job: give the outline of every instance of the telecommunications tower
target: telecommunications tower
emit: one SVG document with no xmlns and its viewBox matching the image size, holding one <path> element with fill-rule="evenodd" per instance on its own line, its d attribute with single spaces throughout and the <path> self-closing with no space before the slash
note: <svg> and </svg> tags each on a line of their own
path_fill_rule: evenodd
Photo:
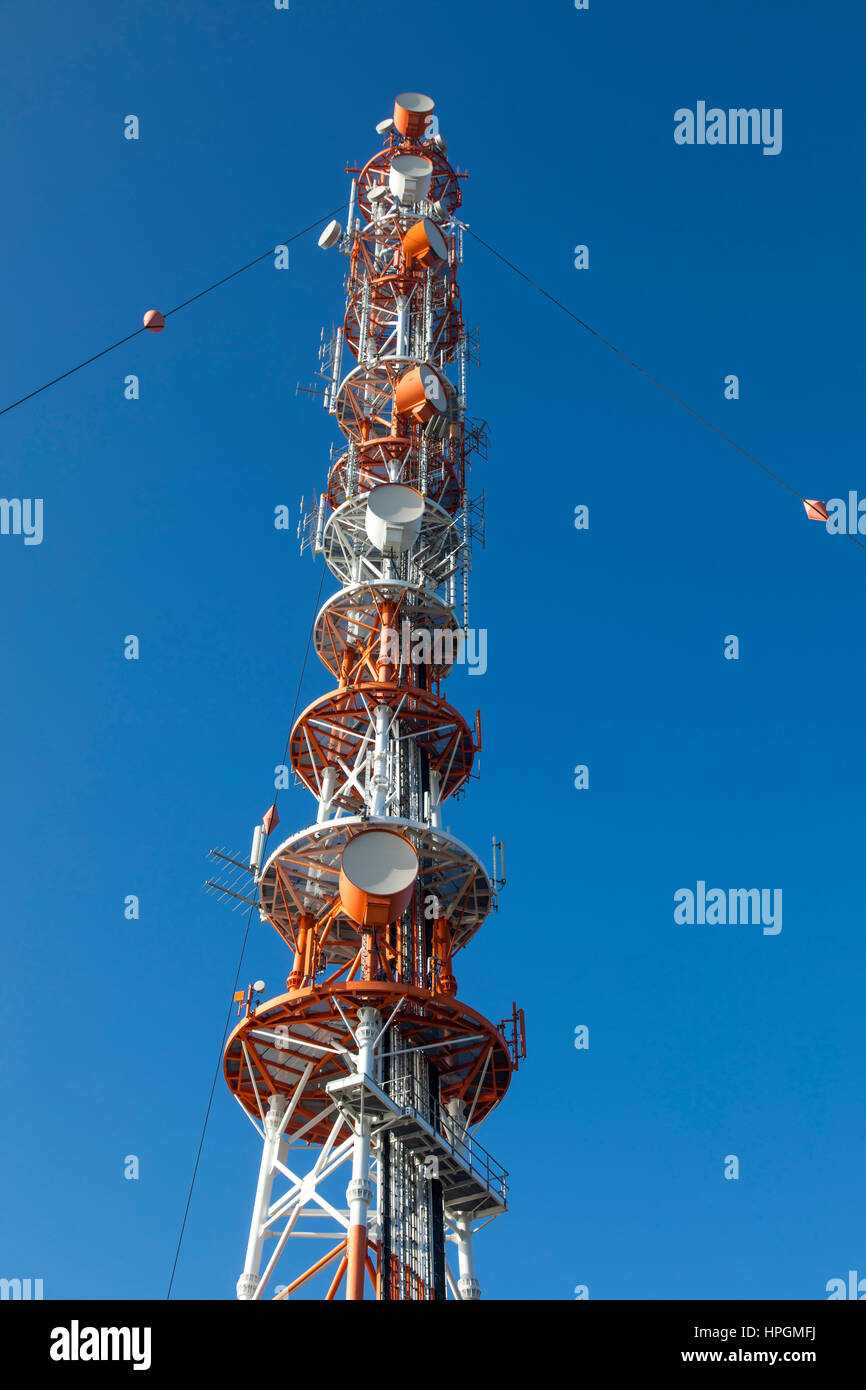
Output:
<svg viewBox="0 0 866 1390">
<path fill-rule="evenodd" d="M 525 1051 L 522 1010 L 497 1026 L 458 999 L 454 964 L 493 908 L 505 877 L 500 844 L 493 842 L 493 875 L 443 823 L 443 805 L 465 786 L 481 743 L 479 714 L 472 728 L 439 690 L 465 648 L 471 543 L 482 528 L 482 508 L 466 490 L 469 456 L 486 452 L 486 427 L 466 417 L 467 372 L 473 346 L 463 322 L 457 276 L 462 254 L 460 173 L 451 168 L 429 97 L 404 92 L 378 130 L 385 146 L 354 175 L 346 229 L 332 221 L 318 240 L 348 255 L 345 321 L 321 351 L 325 405 L 345 439 L 333 457 L 326 489 L 302 518 L 302 547 L 321 555 L 340 588 L 317 613 L 314 649 L 335 684 L 297 717 L 289 741 L 290 767 L 318 802 L 314 822 L 270 850 L 264 844 L 277 822 L 275 805 L 256 829 L 249 867 L 257 888 L 256 906 L 293 952 L 285 993 L 259 1003 L 260 983 L 237 995 L 242 1016 L 224 1048 L 224 1078 L 262 1137 L 262 1154 L 238 1298 L 313 1296 L 390 1300 L 479 1298 L 472 1237 L 507 1207 L 507 1175 L 473 1134 L 502 1098 Z"/>
</svg>

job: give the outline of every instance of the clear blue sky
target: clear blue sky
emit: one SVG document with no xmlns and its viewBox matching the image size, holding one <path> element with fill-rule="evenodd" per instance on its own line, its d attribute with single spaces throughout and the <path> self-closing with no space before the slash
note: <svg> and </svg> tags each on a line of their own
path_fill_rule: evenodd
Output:
<svg viewBox="0 0 866 1390">
<path fill-rule="evenodd" d="M 512 1212 L 479 1238 L 479 1276 L 489 1297 L 569 1299 L 579 1283 L 595 1298 L 824 1298 L 827 1279 L 866 1267 L 862 1077 L 864 937 L 863 551 L 804 518 L 803 507 L 468 239 L 463 291 L 467 321 L 481 325 L 482 368 L 472 375 L 470 413 L 490 421 L 491 455 L 472 475 L 487 497 L 487 550 L 476 553 L 471 620 L 490 634 L 487 674 L 456 673 L 446 692 L 467 713 L 483 707 L 481 777 L 446 818 L 486 858 L 492 832 L 506 839 L 509 879 L 499 910 L 459 961 L 459 995 L 498 1020 L 516 999 L 526 1009 L 530 1058 L 480 1137 L 512 1174 Z M 463 215 L 485 237 L 808 497 L 863 495 L 863 7 L 735 0 L 723 6 L 604 0 L 404 7 L 325 0 L 111 4 L 78 6 L 5 4 L 1 11 L 4 355 L 0 407 L 137 327 L 146 308 L 168 309 L 345 200 L 345 164 L 368 157 L 398 90 L 430 92 L 455 163 L 469 170 Z M 294 389 L 313 380 L 320 327 L 341 318 L 344 261 L 308 239 L 293 246 L 290 272 L 260 266 L 0 420 L 3 496 L 45 499 L 43 544 L 2 535 L 4 961 L 3 1277 L 43 1277 L 46 1298 L 164 1296 L 244 924 L 201 890 L 211 845 L 244 851 L 272 793 L 320 575 L 293 537 L 300 497 L 323 485 L 334 428 L 317 403 Z M 233 1298 L 259 1163 L 256 1137 L 219 1081 L 174 1291 L 176 1297 Z M 673 111 L 698 103 L 783 109 L 783 150 L 675 145 Z M 783 889 L 783 927 L 676 925 L 673 893 L 696 884 Z M 288 964 L 276 934 L 254 921 L 243 976 L 279 988 Z M 310 822 L 312 801 L 300 788 L 280 798 L 285 833 Z M 304 702 L 328 688 L 327 672 L 311 658 Z M 292 531 L 272 527 L 277 504 L 291 506 Z M 140 1181 L 123 1180 L 124 1155 L 140 1156 Z M 124 920 L 125 895 L 140 895 L 141 921 Z M 590 506 L 590 530 L 573 529 L 575 504 Z M 141 660 L 122 659 L 128 633 L 140 636 Z M 126 374 L 140 376 L 141 400 L 124 400 Z M 589 765 L 590 789 L 573 789 L 574 765 Z M 123 139 L 125 115 L 139 115 L 140 140 Z M 590 269 L 574 270 L 574 245 L 589 245 Z M 740 660 L 723 659 L 725 635 L 739 636 Z M 590 1026 L 589 1051 L 572 1046 L 577 1024 Z M 740 400 L 723 398 L 728 373 L 740 377 Z M 722 1176 L 728 1154 L 739 1156 L 740 1180 Z"/>
</svg>

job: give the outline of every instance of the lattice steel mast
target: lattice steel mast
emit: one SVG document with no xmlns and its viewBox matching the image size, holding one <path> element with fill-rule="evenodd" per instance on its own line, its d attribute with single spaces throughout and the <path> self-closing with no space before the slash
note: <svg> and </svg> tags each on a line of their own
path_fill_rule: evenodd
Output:
<svg viewBox="0 0 866 1390">
<path fill-rule="evenodd" d="M 404 92 L 381 127 L 385 147 L 355 174 L 347 229 L 329 223 L 319 245 L 339 245 L 349 258 L 345 322 L 324 348 L 325 404 L 345 437 L 323 493 L 304 518 L 302 546 L 321 554 L 342 588 L 323 605 L 314 626 L 315 651 L 338 685 L 303 711 L 290 734 L 290 765 L 318 802 L 316 823 L 286 839 L 262 862 L 263 829 L 256 832 L 251 858 L 261 910 L 294 952 L 286 993 L 253 1007 L 253 989 L 244 994 L 246 1012 L 224 1049 L 225 1080 L 261 1133 L 263 1148 L 246 1259 L 237 1290 L 239 1299 L 262 1298 L 301 1239 L 327 1242 L 327 1248 L 274 1295 L 320 1287 L 325 1297 L 402 1299 L 479 1297 L 473 1254 L 473 1227 L 506 1210 L 506 1175 L 471 1133 L 502 1098 L 524 1049 L 522 1012 L 497 1026 L 457 1000 L 453 963 L 494 906 L 497 885 L 470 850 L 442 827 L 442 805 L 465 785 L 480 744 L 480 716 L 473 730 L 440 693 L 466 634 L 470 551 L 479 516 L 467 493 L 467 456 L 484 447 L 485 431 L 465 417 L 469 341 L 463 324 L 457 273 L 461 261 L 460 174 L 451 169 L 429 97 Z M 446 1241 L 457 1247 L 457 1274 L 446 1259 Z M 339 1191 L 349 1164 L 352 1169 L 344 1204 Z"/>
</svg>

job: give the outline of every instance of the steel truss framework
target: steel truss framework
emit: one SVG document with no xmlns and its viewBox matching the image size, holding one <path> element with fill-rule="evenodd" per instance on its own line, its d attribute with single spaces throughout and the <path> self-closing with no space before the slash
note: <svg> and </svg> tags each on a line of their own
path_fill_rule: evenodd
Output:
<svg viewBox="0 0 866 1390">
<path fill-rule="evenodd" d="M 463 463 L 467 448 L 462 424 L 459 434 L 441 441 L 426 439 L 420 427 L 409 424 L 405 435 L 399 438 L 391 436 L 359 445 L 352 444 L 338 459 L 331 472 L 327 496 L 329 508 L 335 510 L 356 493 L 365 493 L 374 487 L 387 482 L 405 483 L 424 493 L 451 515 L 458 513 L 462 504 L 464 480 Z"/>
<path fill-rule="evenodd" d="M 327 773 L 333 773 L 330 801 L 349 807 L 356 802 L 368 803 L 370 786 L 373 777 L 372 752 L 383 724 L 392 759 L 401 750 L 401 744 L 409 742 L 424 753 L 438 778 L 440 803 L 458 791 L 470 774 L 476 748 L 471 731 L 462 716 L 436 694 L 408 685 L 397 692 L 387 683 L 364 682 L 334 691 L 318 699 L 300 715 L 292 731 L 289 748 L 290 762 L 299 778 L 314 795 L 321 798 Z M 388 808 L 398 800 L 396 788 L 384 803 Z"/>
<path fill-rule="evenodd" d="M 345 585 L 365 581 L 385 580 L 393 577 L 393 561 L 375 549 L 366 531 L 365 520 L 367 503 L 365 494 L 344 502 L 326 522 L 323 538 L 323 550 L 327 567 Z M 436 503 L 427 498 L 418 545 L 407 562 L 411 581 L 435 592 L 457 573 L 464 548 L 459 522 Z"/>
<path fill-rule="evenodd" d="M 438 203 L 447 217 L 451 219 L 463 201 L 459 182 L 468 176 L 452 169 L 445 151 L 433 141 L 402 138 L 395 133 L 388 137 L 385 148 L 370 159 L 361 170 L 348 166 L 347 173 L 357 173 L 357 204 L 369 219 L 371 212 L 370 192 L 388 181 L 388 175 L 394 155 L 418 154 L 431 160 L 433 168 L 428 200 L 431 205 Z"/>
<path fill-rule="evenodd" d="M 290 1297 L 318 1279 L 326 1302 L 339 1297 L 347 1278 L 350 1211 L 327 1196 L 331 1180 L 353 1162 L 354 1131 L 334 1105 L 333 1124 L 311 1170 L 305 1164 L 310 1149 L 303 1138 L 292 1144 L 281 1130 L 280 1111 L 272 1099 L 257 1130 L 263 1141 L 263 1154 L 247 1263 L 257 1268 L 240 1276 L 241 1297 L 261 1300 L 290 1239 L 324 1242 L 327 1250 L 287 1285 L 276 1285 L 273 1296 L 276 1301 Z M 389 1115 L 370 1125 L 371 1162 L 368 1179 L 375 1194 L 364 1271 L 373 1298 L 425 1299 L 426 1291 L 423 1280 L 411 1280 L 401 1273 L 400 1261 L 393 1253 L 383 1269 L 381 1236 L 379 1166 L 375 1153 L 397 1120 Z M 472 1236 L 505 1208 L 491 1200 L 489 1212 L 444 1211 L 445 1240 L 455 1248 L 458 1264 L 456 1273 L 450 1260 L 444 1269 L 448 1290 L 455 1300 L 478 1297 L 478 1284 L 474 1277 Z M 451 1147 L 461 1152 L 457 1133 Z"/>
<path fill-rule="evenodd" d="M 383 628 L 396 634 L 401 655 L 408 664 L 425 665 L 431 682 L 437 683 L 448 674 L 460 652 L 462 633 L 452 609 L 443 600 L 421 587 L 397 581 L 350 585 L 328 600 L 317 617 L 314 629 L 314 644 L 317 655 L 331 673 L 341 678 L 341 685 L 377 680 L 379 670 Z M 423 660 L 412 661 L 414 654 L 427 652 Z M 423 633 L 429 633 L 431 640 L 425 644 Z"/>
<path fill-rule="evenodd" d="M 471 344 L 463 323 L 457 273 L 462 257 L 460 173 L 451 168 L 442 139 L 425 134 L 416 112 L 431 109 L 430 100 L 406 93 L 395 105 L 395 127 L 353 184 L 348 225 L 340 243 L 349 261 L 344 325 L 322 352 L 327 365 L 326 407 L 345 438 L 306 533 L 342 589 L 324 602 L 314 625 L 314 651 L 339 686 L 309 704 L 290 731 L 289 764 L 317 802 L 316 822 L 286 839 L 252 867 L 262 919 L 271 923 L 293 955 L 284 993 L 254 1005 L 251 986 L 223 1054 L 226 1084 L 260 1136 L 262 1155 L 244 1266 L 236 1290 L 242 1300 L 319 1293 L 327 1299 L 476 1299 L 473 1234 L 507 1208 L 507 1175 L 473 1133 L 498 1105 L 524 1052 L 522 1013 L 496 1025 L 459 1000 L 453 964 L 495 907 L 495 886 L 474 853 L 442 827 L 442 805 L 465 787 L 480 745 L 480 715 L 474 728 L 439 694 L 465 637 L 471 544 L 480 531 L 479 506 L 467 493 L 467 460 L 472 451 L 486 456 L 486 427 L 465 416 Z M 387 925 L 363 926 L 343 905 L 341 869 L 348 846 L 372 829 L 388 829 L 407 842 L 418 872 Z M 380 532 L 370 493 L 391 487 L 390 500 L 415 516 L 414 530 Z M 282 1266 L 303 1241 L 321 1242 L 326 1251 L 281 1285 Z M 220 890 L 239 900 L 236 859 L 220 853 L 235 877 Z M 407 166 L 420 180 L 409 193 L 401 183 Z M 343 347 L 356 359 L 342 375 Z"/>
<path fill-rule="evenodd" d="M 308 828 L 287 839 L 271 855 L 261 871 L 259 886 L 263 911 L 294 951 L 300 950 L 301 934 L 313 918 L 320 960 L 335 962 L 355 961 L 361 948 L 357 927 L 341 910 L 338 881 L 342 854 L 348 840 L 369 824 L 364 818 L 356 817 L 331 820 Z M 393 826 L 407 836 L 415 846 L 419 856 L 419 879 L 425 911 L 447 923 L 447 952 L 450 959 L 465 946 L 483 924 L 493 904 L 492 884 L 479 860 L 466 846 L 442 829 L 394 817 Z M 393 980 L 397 950 L 385 939 L 377 943 L 380 969 Z M 312 958 L 304 972 L 304 983 L 316 977 Z"/>
<path fill-rule="evenodd" d="M 345 341 L 359 362 L 365 362 L 372 356 L 383 357 L 396 350 L 403 315 L 414 299 L 421 326 L 428 319 L 433 359 L 443 366 L 452 360 L 459 344 L 462 330 L 459 287 L 450 267 L 433 276 L 428 276 L 425 267 L 407 261 L 402 254 L 402 240 L 416 219 L 412 212 L 398 208 L 376 217 L 358 232 L 352 252 L 344 330 Z"/>
</svg>

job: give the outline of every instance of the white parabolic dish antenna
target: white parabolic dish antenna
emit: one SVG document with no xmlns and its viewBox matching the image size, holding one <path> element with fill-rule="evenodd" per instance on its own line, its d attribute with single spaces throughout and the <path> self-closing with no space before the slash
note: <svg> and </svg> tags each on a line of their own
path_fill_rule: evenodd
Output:
<svg viewBox="0 0 866 1390">
<path fill-rule="evenodd" d="M 361 832 L 350 840 L 342 855 L 341 868 L 351 884 L 362 892 L 389 897 L 402 894 L 415 883 L 418 872 L 418 857 L 411 844 L 403 837 L 388 831 L 371 831 Z"/>
<path fill-rule="evenodd" d="M 394 922 L 408 907 L 414 891 L 418 873 L 418 858 L 415 849 L 402 835 L 387 831 L 370 830 L 361 832 L 350 840 L 342 853 L 340 876 L 340 898 L 344 911 L 357 923 L 363 926 L 382 926 Z"/>
<path fill-rule="evenodd" d="M 413 545 L 419 535 L 425 504 L 422 495 L 413 488 L 400 484 L 382 484 L 368 492 L 365 519 L 365 529 L 371 544 L 380 552 L 403 553 Z"/>
<path fill-rule="evenodd" d="M 332 220 L 327 225 L 321 234 L 318 240 L 319 247 L 323 249 L 328 249 L 334 245 L 339 240 L 342 233 L 341 224 L 336 220 Z"/>
<path fill-rule="evenodd" d="M 389 174 L 389 186 L 392 193 L 402 202 L 411 203 L 427 199 L 432 175 L 432 162 L 424 157 L 415 155 L 398 155 L 392 159 Z"/>
</svg>

